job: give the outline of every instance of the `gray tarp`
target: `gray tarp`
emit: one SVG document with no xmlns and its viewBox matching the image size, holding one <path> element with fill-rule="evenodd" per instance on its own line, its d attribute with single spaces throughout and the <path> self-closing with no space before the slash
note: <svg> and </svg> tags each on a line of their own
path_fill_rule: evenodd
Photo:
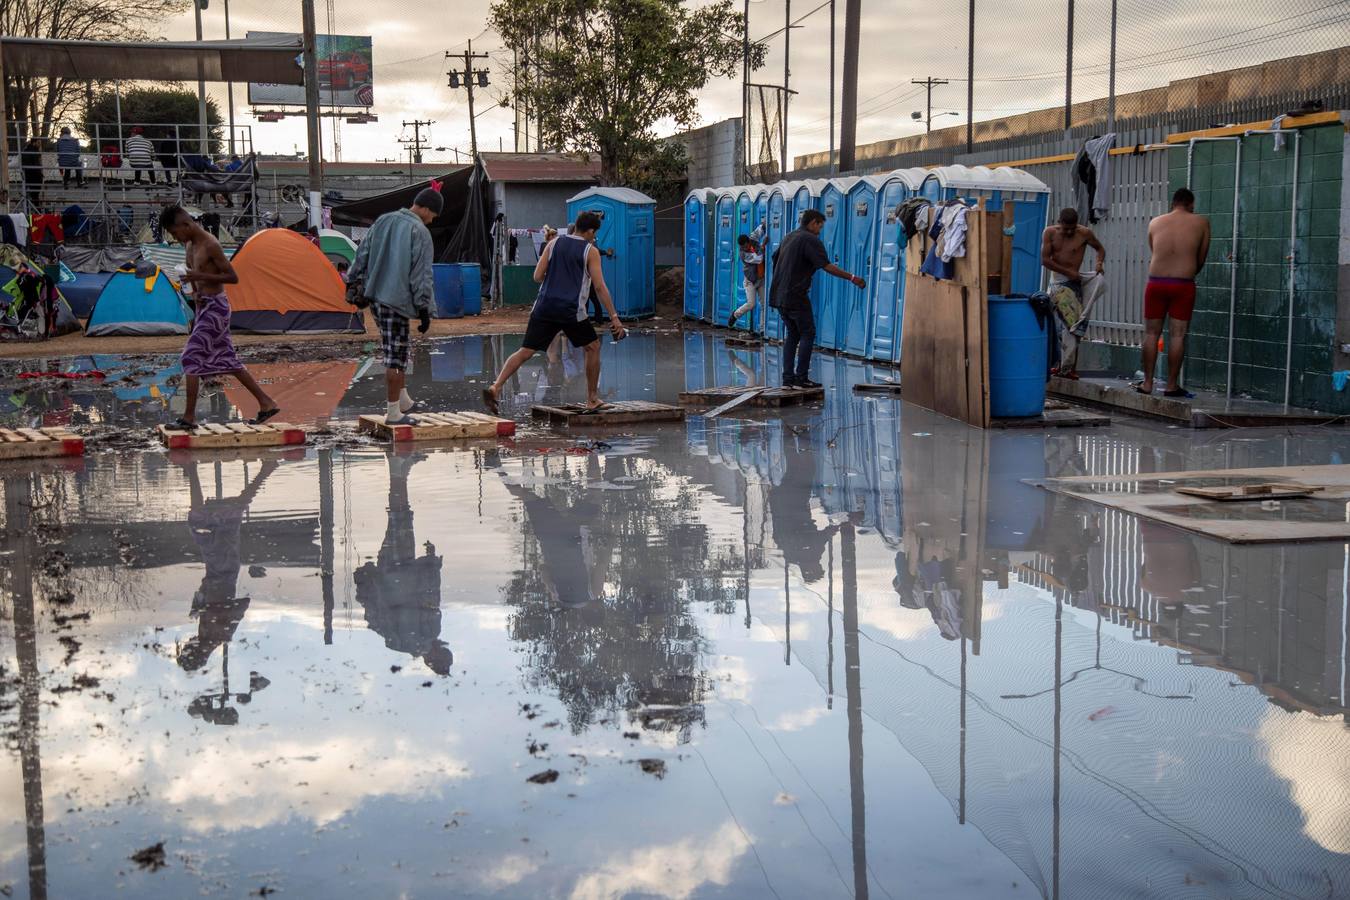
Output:
<svg viewBox="0 0 1350 900">
<path fill-rule="evenodd" d="M 180 179 L 182 190 L 199 194 L 210 193 L 250 193 L 255 177 L 255 161 L 251 156 L 238 171 L 232 172 L 207 172 L 183 171 Z"/>
<path fill-rule="evenodd" d="M 258 82 L 303 85 L 303 70 L 297 58 L 303 49 L 299 38 L 259 38 L 197 42 L 108 42 L 6 37 L 2 38 L 4 70 L 7 76 L 58 77 L 79 81 L 133 80 L 138 81 L 198 81 Z"/>
<path fill-rule="evenodd" d="M 127 263 L 133 262 L 143 256 L 139 247 L 84 247 L 67 245 L 62 252 L 61 259 L 73 272 L 93 274 L 114 272 Z"/>
</svg>

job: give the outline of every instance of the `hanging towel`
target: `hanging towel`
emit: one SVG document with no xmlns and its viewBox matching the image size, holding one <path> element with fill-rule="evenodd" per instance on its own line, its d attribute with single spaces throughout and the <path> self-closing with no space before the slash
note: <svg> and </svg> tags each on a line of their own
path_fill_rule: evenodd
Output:
<svg viewBox="0 0 1350 900">
<path fill-rule="evenodd" d="M 966 252 L 967 214 L 968 208 L 962 204 L 956 204 L 943 210 L 941 218 L 942 230 L 939 253 L 944 263 L 950 263 L 954 258 L 963 257 Z"/>
<path fill-rule="evenodd" d="M 1071 172 L 1080 221 L 1095 224 L 1109 212 L 1112 181 L 1110 150 L 1115 144 L 1116 136 L 1114 132 L 1087 140 L 1075 160 Z"/>
</svg>

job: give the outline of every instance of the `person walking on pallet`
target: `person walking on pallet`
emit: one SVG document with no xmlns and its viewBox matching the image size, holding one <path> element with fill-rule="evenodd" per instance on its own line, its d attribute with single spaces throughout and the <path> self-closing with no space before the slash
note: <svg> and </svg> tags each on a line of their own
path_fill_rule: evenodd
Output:
<svg viewBox="0 0 1350 900">
<path fill-rule="evenodd" d="M 616 341 L 624 338 L 627 332 L 620 320 L 603 276 L 600 251 L 592 244 L 602 221 L 597 213 L 586 211 L 578 215 L 573 231 L 555 238 L 544 250 L 536 266 L 533 279 L 542 285 L 531 312 L 522 346 L 506 360 L 494 383 L 482 393 L 485 406 L 494 415 L 498 414 L 501 389 L 518 369 L 536 353 L 547 352 L 550 343 L 561 331 L 574 346 L 584 348 L 587 384 L 586 413 L 597 413 L 607 408 L 598 395 L 601 360 L 599 336 L 589 318 L 587 306 L 592 284 L 609 317 L 611 333 Z"/>
<path fill-rule="evenodd" d="M 379 329 L 384 360 L 387 404 L 386 425 L 417 425 L 417 420 L 410 415 L 418 406 L 406 389 L 406 373 L 409 359 L 410 319 L 418 318 L 418 333 L 425 334 L 430 327 L 430 309 L 433 293 L 433 243 L 428 227 L 443 210 L 440 182 L 433 182 L 416 195 L 411 207 L 386 213 L 377 218 L 358 250 L 347 274 L 349 296 L 356 295 L 358 306 L 370 303 Z"/>
<path fill-rule="evenodd" d="M 1149 225 L 1148 238 L 1151 255 L 1148 281 L 1144 296 L 1144 320 L 1145 330 L 1142 352 L 1143 379 L 1134 387 L 1139 393 L 1152 394 L 1159 346 L 1165 319 L 1170 319 L 1167 360 L 1168 376 L 1164 397 L 1180 398 L 1192 396 L 1179 383 L 1185 351 L 1185 342 L 1196 299 L 1195 278 L 1204 265 L 1209 251 L 1211 228 L 1208 218 L 1194 213 L 1195 195 L 1184 186 L 1175 192 L 1171 211 L 1153 219 Z"/>
<path fill-rule="evenodd" d="M 783 370 L 782 383 L 784 387 L 817 388 L 822 386 L 808 378 L 815 333 L 814 318 L 809 295 L 814 274 L 821 269 L 862 289 L 866 288 L 865 280 L 832 264 L 827 251 L 819 235 L 825 223 L 825 216 L 819 210 L 809 209 L 801 213 L 799 228 L 788 234 L 773 253 L 773 269 L 775 277 L 770 290 L 770 306 L 779 310 L 786 329 L 783 351 Z"/>
<path fill-rule="evenodd" d="M 230 333 L 231 310 L 223 285 L 239 282 L 238 276 L 217 240 L 178 205 L 170 205 L 162 211 L 159 220 L 160 228 L 186 247 L 186 267 L 182 281 L 192 285 L 195 310 L 191 331 L 181 357 L 181 366 L 185 376 L 186 410 L 173 424 L 173 428 L 191 432 L 196 428 L 196 409 L 201 377 L 228 374 L 233 376 L 258 400 L 259 412 L 248 424 L 261 425 L 281 412 L 274 400 L 261 388 L 236 355 Z"/>
</svg>

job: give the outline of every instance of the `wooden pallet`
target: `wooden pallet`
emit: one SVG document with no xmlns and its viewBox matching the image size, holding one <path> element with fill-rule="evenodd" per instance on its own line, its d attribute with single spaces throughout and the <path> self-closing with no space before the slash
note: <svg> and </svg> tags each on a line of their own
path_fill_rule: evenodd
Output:
<svg viewBox="0 0 1350 900">
<path fill-rule="evenodd" d="M 1048 404 L 1041 416 L 1006 418 L 991 418 L 989 427 L 995 429 L 1023 429 L 1068 428 L 1110 425 L 1111 420 L 1108 416 L 1082 409 L 1062 406 L 1055 408 Z"/>
<path fill-rule="evenodd" d="M 558 406 L 536 405 L 532 407 L 532 413 L 535 418 L 566 426 L 587 426 L 655 422 L 680 421 L 685 418 L 685 411 L 678 407 L 646 401 L 611 401 L 605 411 L 587 414 L 584 404 L 566 404 Z"/>
<path fill-rule="evenodd" d="M 0 428 L 0 460 L 52 457 L 81 456 L 84 452 L 84 441 L 82 437 L 61 427 L 35 429 L 23 428 L 13 430 Z"/>
<path fill-rule="evenodd" d="M 741 394 L 752 391 L 758 392 L 748 404 L 759 407 L 776 407 L 806 403 L 822 400 L 824 396 L 824 388 L 766 387 L 723 386 L 679 393 L 680 404 L 694 406 L 720 406 L 734 399 Z"/>
<path fill-rule="evenodd" d="M 901 395 L 901 386 L 898 379 L 893 382 L 863 382 L 855 383 L 852 388 L 855 392 L 864 393 L 875 393 Z"/>
<path fill-rule="evenodd" d="M 477 412 L 419 413 L 412 414 L 418 424 L 412 426 L 404 424 L 387 425 L 384 415 L 365 415 L 360 417 L 359 430 L 396 442 L 433 440 L 504 437 L 514 435 L 517 426 L 513 420 L 500 418 Z"/>
<path fill-rule="evenodd" d="M 1325 489 L 1320 486 L 1309 486 L 1292 483 L 1268 483 L 1223 487 L 1179 487 L 1175 489 L 1177 493 L 1219 502 L 1260 501 L 1305 498 Z"/>
<path fill-rule="evenodd" d="M 187 431 L 164 425 L 159 426 L 158 433 L 162 443 L 171 450 L 202 450 L 293 445 L 305 444 L 307 435 L 301 427 L 284 423 L 270 423 L 258 425 L 237 422 L 228 424 L 208 423 L 199 423 L 193 431 Z"/>
<path fill-rule="evenodd" d="M 730 347 L 756 349 L 763 347 L 763 340 L 756 338 L 734 337 L 729 337 L 724 339 L 725 346 Z"/>
</svg>

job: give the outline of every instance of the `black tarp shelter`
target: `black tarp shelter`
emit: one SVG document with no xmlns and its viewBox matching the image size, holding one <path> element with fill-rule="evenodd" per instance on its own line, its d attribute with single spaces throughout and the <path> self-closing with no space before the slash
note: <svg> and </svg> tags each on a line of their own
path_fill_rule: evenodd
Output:
<svg viewBox="0 0 1350 900">
<path fill-rule="evenodd" d="M 440 182 L 444 206 L 441 213 L 429 227 L 435 246 L 436 258 L 440 259 L 442 254 L 459 227 L 470 201 L 470 180 L 474 169 L 470 165 L 449 171 L 435 179 Z M 428 186 L 429 180 L 422 180 L 409 185 L 377 195 L 345 203 L 332 208 L 332 221 L 334 225 L 368 227 L 382 214 L 410 206 L 419 191 Z"/>
</svg>

